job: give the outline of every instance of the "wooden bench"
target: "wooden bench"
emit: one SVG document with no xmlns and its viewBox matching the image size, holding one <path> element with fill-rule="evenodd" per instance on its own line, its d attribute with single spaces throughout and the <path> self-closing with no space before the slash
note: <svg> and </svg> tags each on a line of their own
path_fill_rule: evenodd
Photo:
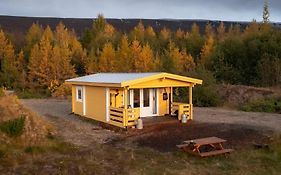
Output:
<svg viewBox="0 0 281 175">
<path fill-rule="evenodd" d="M 200 156 L 203 157 L 215 156 L 216 155 L 229 153 L 235 150 L 231 149 L 221 149 L 223 150 L 218 150 L 207 152 L 199 153 Z"/>
</svg>

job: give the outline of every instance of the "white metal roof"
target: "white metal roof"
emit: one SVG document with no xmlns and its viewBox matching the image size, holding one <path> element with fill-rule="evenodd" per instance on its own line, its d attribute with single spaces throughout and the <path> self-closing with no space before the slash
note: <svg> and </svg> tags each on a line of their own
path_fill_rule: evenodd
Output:
<svg viewBox="0 0 281 175">
<path fill-rule="evenodd" d="M 81 82 L 90 83 L 120 83 L 141 78 L 143 78 L 159 74 L 161 74 L 161 72 L 152 72 L 150 73 L 100 73 L 84 76 L 66 80 L 66 82 L 74 82 L 83 83 Z"/>
</svg>

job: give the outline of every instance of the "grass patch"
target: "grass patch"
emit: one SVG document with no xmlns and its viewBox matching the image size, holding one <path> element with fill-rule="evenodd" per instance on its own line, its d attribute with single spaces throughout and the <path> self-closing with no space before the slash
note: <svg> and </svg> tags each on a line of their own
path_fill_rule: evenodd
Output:
<svg viewBox="0 0 281 175">
<path fill-rule="evenodd" d="M 18 97 L 18 98 L 23 99 L 39 99 L 46 98 L 52 96 L 49 94 L 51 93 L 45 90 L 40 90 L 36 91 L 30 90 L 19 90 L 17 91 L 16 92 L 16 93 Z"/>
<path fill-rule="evenodd" d="M 273 113 L 277 113 L 281 114 L 281 97 L 276 97 L 274 98 L 267 99 L 252 101 L 247 103 L 243 105 L 242 105 L 240 109 L 247 112 L 262 112 Z"/>
<path fill-rule="evenodd" d="M 26 153 L 36 154 L 45 152 L 45 149 L 43 147 L 37 146 L 29 146 L 25 148 L 24 151 Z"/>
<path fill-rule="evenodd" d="M 0 123 L 0 130 L 4 133 L 11 137 L 14 137 L 19 136 L 23 133 L 25 124 L 25 116 L 21 116 L 21 117 L 15 119 L 9 120 L 5 122 Z"/>
</svg>

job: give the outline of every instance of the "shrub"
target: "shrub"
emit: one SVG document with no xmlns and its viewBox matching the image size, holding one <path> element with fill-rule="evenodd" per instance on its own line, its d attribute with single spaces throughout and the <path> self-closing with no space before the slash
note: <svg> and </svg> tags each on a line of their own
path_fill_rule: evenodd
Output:
<svg viewBox="0 0 281 175">
<path fill-rule="evenodd" d="M 63 84 L 59 86 L 52 94 L 53 97 L 63 97 L 70 96 L 71 94 L 71 85 L 65 84 Z"/>
<path fill-rule="evenodd" d="M 272 98 L 253 101 L 248 102 L 241 106 L 240 109 L 247 112 L 264 112 L 273 113 L 277 113 L 281 114 L 281 97 L 276 97 Z"/>
<path fill-rule="evenodd" d="M 208 87 L 201 86 L 203 87 L 198 87 L 194 88 L 193 95 L 193 103 L 195 106 L 204 107 L 213 107 L 217 106 L 221 104 L 221 99 L 217 92 L 216 87 L 217 86 L 206 86 Z"/>
<path fill-rule="evenodd" d="M 213 106 L 211 107 L 217 106 L 221 104 L 221 98 L 217 92 L 216 80 L 211 72 L 201 67 L 198 67 L 195 71 L 190 73 L 188 76 L 190 76 L 198 78 L 203 80 L 203 84 L 201 85 L 195 86 L 193 89 L 193 103 L 195 106 L 204 107 L 208 107 Z"/>
<path fill-rule="evenodd" d="M 5 121 L 7 122 L 2 122 L 0 125 L 0 131 L 1 131 L 11 137 L 14 137 L 19 136 L 23 133 L 25 124 L 25 116 L 21 116 L 21 117 L 11 120 Z"/>
<path fill-rule="evenodd" d="M 22 99 L 29 99 L 33 98 L 37 99 L 49 97 L 50 95 L 49 91 L 45 90 L 20 90 L 22 91 L 17 91 L 16 93 L 19 98 Z"/>
</svg>

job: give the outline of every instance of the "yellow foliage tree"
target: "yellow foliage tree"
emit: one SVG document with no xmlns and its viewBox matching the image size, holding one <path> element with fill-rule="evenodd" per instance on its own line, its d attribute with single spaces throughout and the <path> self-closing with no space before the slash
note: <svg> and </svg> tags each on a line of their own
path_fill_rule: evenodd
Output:
<svg viewBox="0 0 281 175">
<path fill-rule="evenodd" d="M 226 30 L 223 22 L 222 21 L 217 29 L 217 32 L 218 36 L 217 34 L 218 38 L 219 42 L 220 42 L 224 41 L 225 37 L 225 32 Z"/>
<path fill-rule="evenodd" d="M 211 36 L 209 36 L 202 49 L 201 48 L 200 59 L 200 64 L 205 67 L 209 67 L 210 65 L 210 60 L 215 48 L 214 47 L 214 38 Z"/>
<path fill-rule="evenodd" d="M 145 34 L 147 37 L 148 38 L 152 38 L 156 36 L 156 34 L 154 30 L 151 26 L 148 26 L 145 30 Z"/>
<path fill-rule="evenodd" d="M 160 35 L 163 40 L 168 40 L 170 38 L 171 34 L 169 30 L 165 27 L 160 31 Z"/>
<path fill-rule="evenodd" d="M 111 43 L 106 43 L 104 46 L 99 59 L 99 65 L 98 65 L 100 73 L 101 72 L 114 72 L 116 69 L 115 52 L 115 51 Z"/>
<path fill-rule="evenodd" d="M 153 70 L 154 66 L 153 60 L 154 60 L 153 56 L 153 52 L 149 45 L 150 44 L 146 44 L 142 49 L 139 55 L 139 57 L 137 57 L 134 59 L 134 63 L 135 71 L 138 72 L 151 72 Z"/>
<path fill-rule="evenodd" d="M 28 67 L 29 71 L 29 82 L 32 83 L 33 87 L 46 89 L 47 87 L 51 92 L 55 91 L 58 86 L 63 83 L 65 79 L 75 76 L 74 67 L 70 64 L 71 54 L 70 50 L 68 46 L 69 40 L 69 35 L 67 34 L 67 30 L 62 24 L 58 24 L 55 34 L 55 36 L 49 27 L 46 28 L 43 34 L 39 44 L 35 44 L 35 45 L 31 51 L 31 53 Z"/>
<path fill-rule="evenodd" d="M 127 36 L 125 35 L 123 35 L 120 42 L 120 47 L 119 45 L 117 53 L 118 63 L 118 69 L 116 70 L 123 72 L 127 72 L 131 71 L 132 67 L 132 60 L 130 56 L 130 49 Z"/>
<path fill-rule="evenodd" d="M 5 35 L 5 34 L 1 29 L 0 32 L 0 86 L 13 87 L 14 87 L 18 77 L 18 72 L 16 68 L 16 58 L 13 45 L 9 42 Z"/>
<path fill-rule="evenodd" d="M 130 49 L 130 58 L 132 61 L 133 62 L 132 69 L 131 71 L 136 72 L 137 70 L 136 71 L 137 67 L 135 66 L 138 66 L 134 63 L 136 63 L 135 60 L 139 60 L 142 49 L 142 48 L 138 40 L 134 40 L 131 44 Z"/>
</svg>

